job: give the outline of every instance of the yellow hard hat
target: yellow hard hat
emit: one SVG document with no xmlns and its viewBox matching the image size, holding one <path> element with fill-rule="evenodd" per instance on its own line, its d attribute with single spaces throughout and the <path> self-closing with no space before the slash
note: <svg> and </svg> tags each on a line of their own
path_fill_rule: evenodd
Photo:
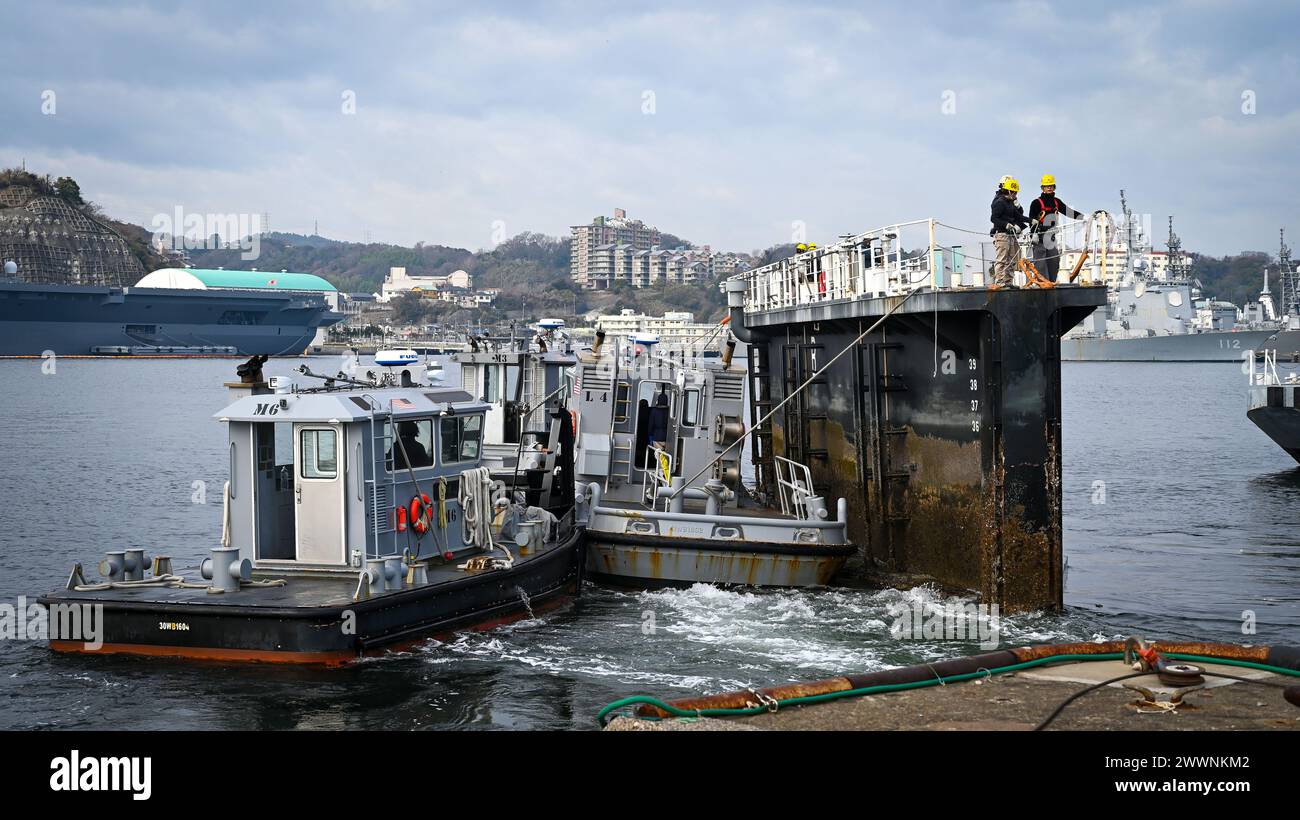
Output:
<svg viewBox="0 0 1300 820">
<path fill-rule="evenodd" d="M 1056 182 L 1054 176 L 1051 174 L 1044 174 L 1041 179 L 1041 187 L 1051 186 L 1055 186 Z"/>
<path fill-rule="evenodd" d="M 796 246 L 796 251 L 802 253 L 808 250 L 808 246 L 804 243 L 798 243 Z"/>
<path fill-rule="evenodd" d="M 808 249 L 811 250 L 816 249 L 817 246 L 816 243 L 809 243 L 808 245 Z"/>
<path fill-rule="evenodd" d="M 999 182 L 999 188 L 1018 193 L 1020 189 L 1018 181 L 1009 175 L 1004 175 Z"/>
</svg>

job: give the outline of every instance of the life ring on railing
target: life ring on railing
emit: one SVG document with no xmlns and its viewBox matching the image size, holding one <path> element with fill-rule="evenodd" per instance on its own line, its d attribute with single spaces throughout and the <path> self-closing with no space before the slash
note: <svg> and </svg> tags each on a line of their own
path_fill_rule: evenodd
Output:
<svg viewBox="0 0 1300 820">
<path fill-rule="evenodd" d="M 818 270 L 818 285 L 819 293 L 823 295 L 827 293 L 827 287 L 826 274 L 824 270 Z"/>
<path fill-rule="evenodd" d="M 570 410 L 571 422 L 572 425 L 571 430 L 576 439 L 578 428 L 578 414 L 576 410 Z"/>
<path fill-rule="evenodd" d="M 412 498 L 409 507 L 409 515 L 412 528 L 421 535 L 427 532 L 429 528 L 429 511 L 432 503 L 428 495 L 418 494 Z"/>
</svg>

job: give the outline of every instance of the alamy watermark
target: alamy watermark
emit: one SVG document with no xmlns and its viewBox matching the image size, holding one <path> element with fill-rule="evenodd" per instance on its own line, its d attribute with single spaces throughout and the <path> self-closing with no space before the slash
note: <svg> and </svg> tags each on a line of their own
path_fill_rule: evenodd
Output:
<svg viewBox="0 0 1300 820">
<path fill-rule="evenodd" d="M 56 603 L 48 607 L 38 602 L 29 603 L 25 596 L 18 596 L 16 604 L 0 603 L 0 640 L 49 640 L 81 642 L 87 651 L 95 651 L 103 647 L 103 604 Z"/>
<path fill-rule="evenodd" d="M 261 215 L 244 213 L 212 214 L 186 213 L 181 206 L 176 206 L 173 213 L 157 213 L 152 220 L 153 240 L 155 247 L 179 252 L 189 250 L 218 250 L 224 248 L 237 248 L 241 250 L 241 259 L 245 261 L 257 260 L 260 256 L 260 240 L 263 229 Z"/>
<path fill-rule="evenodd" d="M 1000 642 L 1000 627 L 999 608 L 997 604 L 953 603 L 937 604 L 918 601 L 894 603 L 888 607 L 888 614 L 895 619 L 891 625 L 891 637 L 902 640 L 956 640 L 976 642 L 983 649 L 989 650 L 997 648 Z"/>
</svg>

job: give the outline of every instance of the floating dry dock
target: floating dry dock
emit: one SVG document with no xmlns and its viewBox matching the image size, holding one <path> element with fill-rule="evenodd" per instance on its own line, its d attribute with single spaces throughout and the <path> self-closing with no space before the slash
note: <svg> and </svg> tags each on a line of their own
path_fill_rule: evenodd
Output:
<svg viewBox="0 0 1300 820">
<path fill-rule="evenodd" d="M 953 589 L 974 591 L 1006 612 L 1062 607 L 1060 336 L 1106 302 L 1105 287 L 1061 286 L 1049 289 L 989 290 L 960 247 L 939 245 L 937 222 L 925 221 L 875 230 L 734 277 L 726 282 L 733 333 L 749 345 L 751 419 L 773 414 L 770 424 L 753 428 L 751 449 L 759 488 L 774 495 L 774 456 L 808 464 L 824 495 L 849 499 L 849 540 L 860 545 L 869 571 L 924 577 Z"/>
<path fill-rule="evenodd" d="M 1022 647 L 939 662 L 762 689 L 664 701 L 648 698 L 629 698 L 606 707 L 599 716 L 609 730 L 686 729 L 867 730 L 1027 730 L 1040 728 L 1110 730 L 1300 729 L 1300 649 L 1289 647 L 1254 647 L 1202 642 L 1157 642 L 1145 650 L 1157 653 L 1159 671 L 1133 669 L 1139 655 L 1127 653 L 1126 641 Z"/>
</svg>

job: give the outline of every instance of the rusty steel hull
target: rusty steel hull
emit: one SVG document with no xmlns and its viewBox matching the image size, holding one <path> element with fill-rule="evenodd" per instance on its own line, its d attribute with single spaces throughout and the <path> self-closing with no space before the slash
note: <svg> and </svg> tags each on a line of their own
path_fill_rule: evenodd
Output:
<svg viewBox="0 0 1300 820">
<path fill-rule="evenodd" d="M 705 539 L 695 539 L 602 532 L 588 529 L 587 534 L 587 574 L 594 579 L 620 586 L 641 587 L 689 586 L 698 582 L 722 586 L 801 587 L 823 586 L 829 583 L 857 549 L 849 544 L 795 546 L 790 544 L 740 542 L 731 544 Z"/>
<path fill-rule="evenodd" d="M 867 570 L 930 579 L 950 589 L 970 590 L 1007 612 L 1062 607 L 1060 336 L 1105 302 L 1105 288 L 1063 287 L 1049 290 L 990 291 L 978 289 L 918 293 L 859 343 L 858 338 L 901 298 L 849 300 L 744 315 L 745 331 L 756 335 L 750 358 L 754 418 L 794 393 L 795 397 L 774 415 L 770 429 L 755 436 L 752 448 L 759 485 L 770 490 L 771 469 L 763 462 L 775 453 L 810 465 L 820 493 L 849 500 L 849 539 L 860 545 Z M 847 347 L 854 347 L 800 393 L 796 389 Z"/>
</svg>

